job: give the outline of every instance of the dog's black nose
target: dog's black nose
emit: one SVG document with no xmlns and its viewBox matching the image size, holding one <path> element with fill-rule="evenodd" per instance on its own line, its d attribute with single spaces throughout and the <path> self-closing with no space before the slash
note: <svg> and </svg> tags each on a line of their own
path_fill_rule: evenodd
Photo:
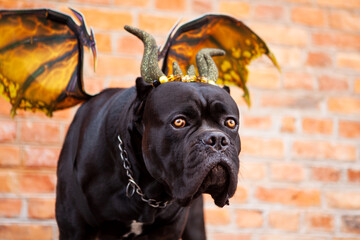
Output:
<svg viewBox="0 0 360 240">
<path fill-rule="evenodd" d="M 228 147 L 229 143 L 229 139 L 226 136 L 226 135 L 220 132 L 213 132 L 206 135 L 204 141 L 205 144 L 208 145 L 214 149 L 218 151 L 220 151 L 224 150 Z"/>
</svg>

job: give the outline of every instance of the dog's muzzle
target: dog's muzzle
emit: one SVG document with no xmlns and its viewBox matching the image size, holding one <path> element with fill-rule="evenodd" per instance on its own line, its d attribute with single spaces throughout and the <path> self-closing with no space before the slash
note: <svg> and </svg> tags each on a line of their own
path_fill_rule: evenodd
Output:
<svg viewBox="0 0 360 240">
<path fill-rule="evenodd" d="M 217 206 L 222 207 L 229 203 L 229 198 L 232 197 L 235 192 L 237 184 L 237 177 L 239 165 L 238 152 L 235 147 L 231 142 L 228 136 L 222 132 L 218 131 L 207 131 L 198 136 L 195 144 L 192 144 L 192 149 L 187 159 L 189 169 L 184 170 L 187 177 L 187 181 L 192 183 L 189 185 L 185 186 L 186 190 L 182 196 L 177 195 L 180 200 L 180 204 L 186 205 L 191 199 L 195 199 L 203 193 L 207 193 L 211 195 Z"/>
</svg>

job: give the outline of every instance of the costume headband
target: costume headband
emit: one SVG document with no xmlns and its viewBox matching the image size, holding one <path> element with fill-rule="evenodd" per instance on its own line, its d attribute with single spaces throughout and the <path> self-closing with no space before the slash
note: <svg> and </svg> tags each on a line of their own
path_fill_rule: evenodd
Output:
<svg viewBox="0 0 360 240">
<path fill-rule="evenodd" d="M 144 43 L 144 52 L 141 64 L 141 75 L 145 82 L 149 83 L 156 87 L 161 84 L 172 81 L 191 82 L 197 82 L 208 83 L 213 85 L 217 85 L 216 83 L 219 73 L 216 65 L 212 58 L 214 56 L 224 56 L 226 52 L 220 49 L 206 48 L 200 50 L 196 56 L 196 62 L 200 76 L 196 76 L 194 64 L 188 68 L 186 75 L 183 74 L 179 65 L 176 61 L 173 64 L 173 75 L 166 76 L 161 70 L 158 65 L 158 47 L 153 36 L 146 32 L 137 28 L 126 25 L 124 28 L 129 32 L 138 37 Z"/>
</svg>

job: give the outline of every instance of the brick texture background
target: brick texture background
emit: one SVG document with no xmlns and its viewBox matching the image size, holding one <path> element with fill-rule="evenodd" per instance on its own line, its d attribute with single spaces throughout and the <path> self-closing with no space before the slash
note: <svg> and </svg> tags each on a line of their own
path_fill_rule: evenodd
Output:
<svg viewBox="0 0 360 240">
<path fill-rule="evenodd" d="M 169 30 L 180 17 L 187 21 L 206 12 L 227 13 L 242 20 L 264 39 L 275 54 L 282 69 L 280 74 L 264 56 L 251 65 L 249 82 L 253 105 L 251 109 L 246 108 L 238 89 L 232 87 L 232 94 L 242 112 L 241 133 L 242 140 L 241 167 L 238 190 L 230 206 L 220 209 L 213 204 L 211 198 L 206 197 L 206 227 L 210 240 L 311 240 L 353 240 L 360 238 L 360 0 L 245 0 L 241 1 L 223 0 L 18 0 L 0 0 L 0 8 L 50 8 L 69 13 L 68 6 L 84 13 L 88 24 L 95 30 L 99 54 L 97 73 L 91 70 L 91 60 L 88 54 L 85 65 L 85 86 L 88 92 L 95 93 L 106 87 L 130 87 L 139 73 L 142 50 L 142 44 L 123 30 L 123 24 L 133 25 L 153 33 L 159 43 L 163 43 Z M 57 228 L 54 219 L 54 207 L 57 160 L 65 134 L 76 108 L 54 113 L 52 120 L 39 113 L 20 112 L 13 120 L 9 117 L 10 105 L 0 97 L 0 239 L 30 239 L 45 240 L 57 238 Z"/>
</svg>

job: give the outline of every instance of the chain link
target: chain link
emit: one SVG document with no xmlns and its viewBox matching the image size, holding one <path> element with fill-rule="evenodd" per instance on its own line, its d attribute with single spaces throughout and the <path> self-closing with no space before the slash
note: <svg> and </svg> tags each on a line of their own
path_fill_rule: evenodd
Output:
<svg viewBox="0 0 360 240">
<path fill-rule="evenodd" d="M 128 159 L 128 155 L 126 150 L 124 149 L 124 145 L 119 135 L 117 136 L 119 142 L 118 146 L 120 151 L 120 155 L 123 165 L 124 169 L 126 170 L 126 174 L 128 178 L 128 183 L 126 187 L 126 195 L 129 199 L 130 198 L 134 195 L 135 192 L 140 196 L 142 201 L 146 202 L 149 206 L 156 208 L 165 208 L 169 202 L 170 201 L 158 201 L 154 199 L 148 198 L 144 194 L 139 186 L 136 182 L 133 177 L 133 173 L 131 169 L 131 165 Z"/>
</svg>

